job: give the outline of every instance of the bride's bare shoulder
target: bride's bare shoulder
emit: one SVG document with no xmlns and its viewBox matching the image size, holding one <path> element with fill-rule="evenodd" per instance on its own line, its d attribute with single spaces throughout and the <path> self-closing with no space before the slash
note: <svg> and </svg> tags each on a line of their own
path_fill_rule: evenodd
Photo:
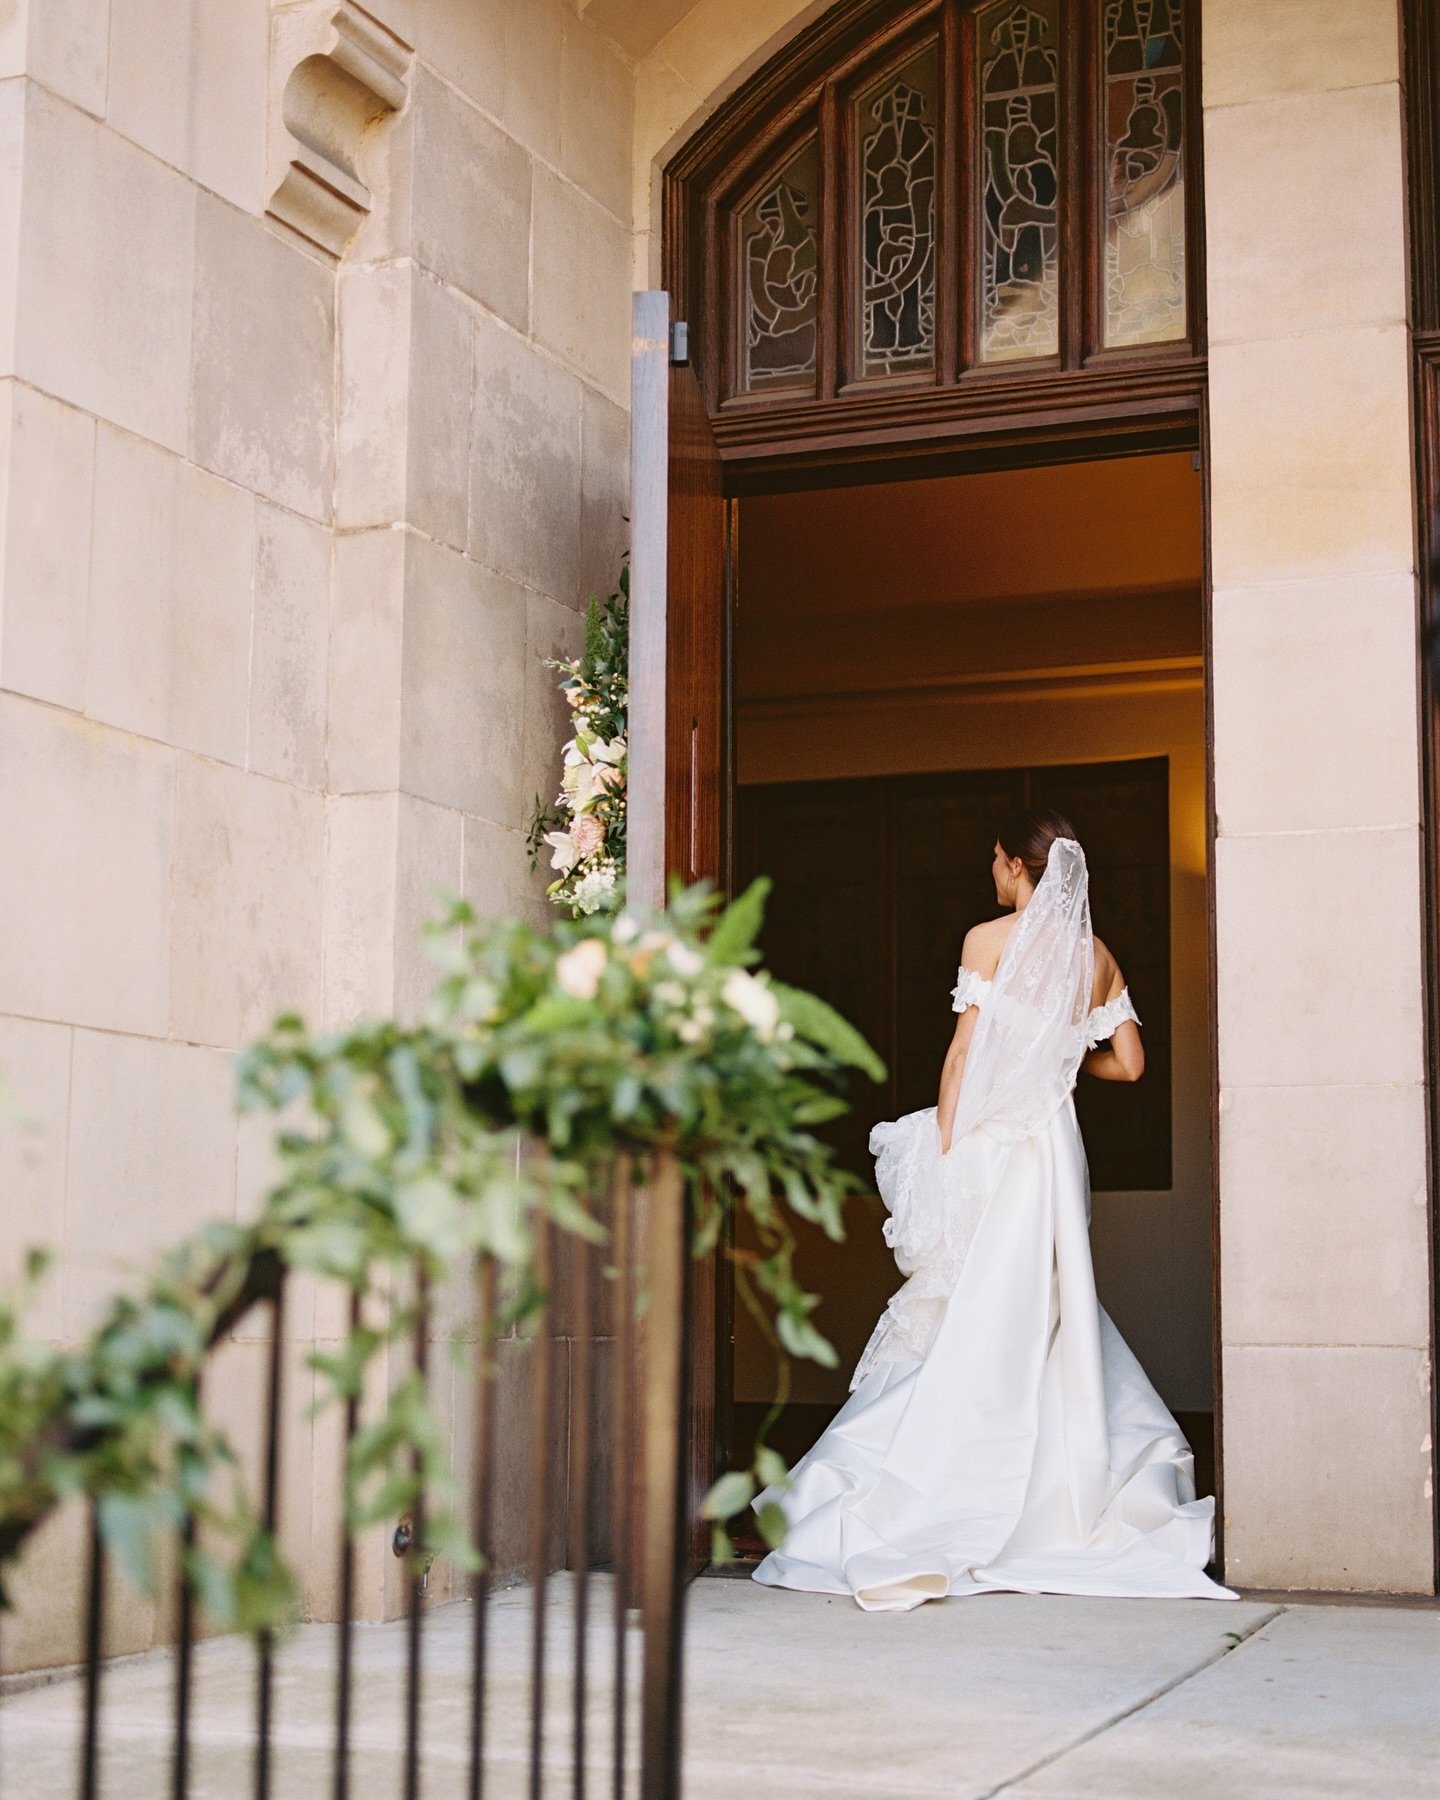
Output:
<svg viewBox="0 0 1440 1800">
<path fill-rule="evenodd" d="M 998 966 L 1005 942 L 1014 924 L 1016 914 L 1006 914 L 971 927 L 964 938 L 961 956 L 962 965 L 987 979 L 992 978 Z"/>
</svg>

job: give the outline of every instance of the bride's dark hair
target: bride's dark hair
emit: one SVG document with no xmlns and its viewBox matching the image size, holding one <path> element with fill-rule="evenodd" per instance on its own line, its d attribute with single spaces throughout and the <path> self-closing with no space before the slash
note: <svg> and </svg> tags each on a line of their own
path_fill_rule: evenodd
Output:
<svg viewBox="0 0 1440 1800">
<path fill-rule="evenodd" d="M 1018 811 L 1008 816 L 1003 822 L 998 833 L 998 842 L 1007 857 L 1020 859 L 1032 882 L 1037 885 L 1046 868 L 1050 846 L 1057 838 L 1078 839 L 1074 828 L 1064 816 L 1051 809 L 1038 808 Z"/>
</svg>

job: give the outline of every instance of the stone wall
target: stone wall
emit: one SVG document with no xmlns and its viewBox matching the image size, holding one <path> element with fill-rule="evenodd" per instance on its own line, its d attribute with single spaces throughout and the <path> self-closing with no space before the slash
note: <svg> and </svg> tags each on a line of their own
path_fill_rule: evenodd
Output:
<svg viewBox="0 0 1440 1800">
<path fill-rule="evenodd" d="M 1247 1586 L 1429 1590 L 1432 1582 L 1422 918 L 1403 164 L 1396 0 L 1330 0 L 1303 8 L 1251 0 L 1206 0 L 1203 17 L 1209 315 L 1218 962 L 1224 1467 L 1227 1575 Z"/>
<path fill-rule="evenodd" d="M 522 842 L 527 805 L 552 785 L 565 718 L 541 659 L 577 649 L 585 597 L 612 584 L 625 535 L 631 72 L 624 55 L 562 0 L 366 0 L 366 7 L 243 0 L 29 0 L 0 21 L 0 417 L 6 440 L 0 653 L 0 1071 L 30 1127 L 0 1134 L 0 1244 L 50 1243 L 59 1255 L 34 1317 L 48 1339 L 74 1340 L 118 1278 L 203 1219 L 244 1211 L 264 1188 L 264 1138 L 232 1117 L 231 1053 L 284 1008 L 334 1025 L 368 1012 L 414 1012 L 428 985 L 417 933 L 438 889 L 463 892 L 484 911 L 546 912 Z M 316 1617 L 334 1608 L 336 1433 L 307 1419 L 309 1349 L 341 1330 L 340 1297 L 297 1290 L 290 1299 L 284 1529 Z M 252 1448 L 264 1345 L 255 1326 L 227 1347 L 210 1394 Z M 47 1602 L 6 1630 L 6 1667 L 74 1660 L 75 1617 Z M 49 1600 L 76 1568 L 76 1522 L 64 1520 L 36 1548 L 24 1593 Z M 112 1610 L 111 1650 L 137 1650 L 167 1633 L 166 1613 L 128 1596 Z M 362 1560 L 362 1614 L 394 1602 L 394 1568 L 375 1540 Z M 507 1408 L 524 1398 L 523 1347 L 503 1355 Z"/>
</svg>

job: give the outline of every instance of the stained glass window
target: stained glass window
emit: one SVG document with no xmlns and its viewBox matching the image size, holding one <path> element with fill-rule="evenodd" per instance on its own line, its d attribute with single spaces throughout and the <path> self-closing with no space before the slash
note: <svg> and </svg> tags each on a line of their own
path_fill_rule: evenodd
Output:
<svg viewBox="0 0 1440 1800">
<path fill-rule="evenodd" d="M 858 147 L 861 270 L 860 368 L 867 375 L 933 368 L 935 348 L 936 223 L 936 94 L 938 82 L 938 46 L 931 45 L 901 69 L 861 95 L 855 106 L 855 140 Z"/>
<path fill-rule="evenodd" d="M 818 214 L 819 153 L 812 138 L 756 196 L 740 220 L 740 260 L 744 290 L 741 338 L 741 386 L 746 391 L 804 385 L 814 379 L 817 352 Z"/>
<path fill-rule="evenodd" d="M 992 362 L 1054 355 L 1059 347 L 1058 31 L 1057 0 L 999 0 L 978 13 L 980 172 L 980 358 Z"/>
<path fill-rule="evenodd" d="M 1103 25 L 1106 133 L 1106 220 L 1104 340 L 1107 347 L 1153 343 L 1184 337 L 1186 327 L 1185 194 L 1183 154 L 1183 88 L 1181 0 L 1105 0 Z"/>
</svg>

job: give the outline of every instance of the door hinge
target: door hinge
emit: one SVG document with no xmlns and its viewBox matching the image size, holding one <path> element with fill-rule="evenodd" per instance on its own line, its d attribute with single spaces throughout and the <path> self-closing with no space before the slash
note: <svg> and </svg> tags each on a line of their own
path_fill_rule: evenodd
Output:
<svg viewBox="0 0 1440 1800">
<path fill-rule="evenodd" d="M 689 364 L 688 321 L 673 321 L 670 327 L 670 360 L 672 364 L 681 365 Z"/>
</svg>

